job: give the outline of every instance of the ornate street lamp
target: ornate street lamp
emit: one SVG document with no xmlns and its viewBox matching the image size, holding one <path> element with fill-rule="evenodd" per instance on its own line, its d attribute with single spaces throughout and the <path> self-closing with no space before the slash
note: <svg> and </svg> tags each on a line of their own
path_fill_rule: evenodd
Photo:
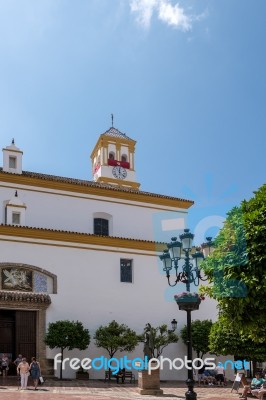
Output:
<svg viewBox="0 0 266 400">
<path fill-rule="evenodd" d="M 195 293 L 191 293 L 190 288 L 191 284 L 198 286 L 201 280 L 207 280 L 201 274 L 200 266 L 205 257 L 210 253 L 213 244 L 210 237 L 206 238 L 207 242 L 200 247 L 197 247 L 195 253 L 191 255 L 192 245 L 194 236 L 188 229 L 184 229 L 184 233 L 179 236 L 180 243 L 175 236 L 171 239 L 171 243 L 167 244 L 167 249 L 159 256 L 163 264 L 163 270 L 165 271 L 168 283 L 169 286 L 173 287 L 179 282 L 186 284 L 186 293 L 174 296 L 180 310 L 185 310 L 187 313 L 187 358 L 192 361 L 191 320 L 191 311 L 198 309 L 201 301 L 200 297 Z M 184 394 L 186 395 L 186 400 L 197 400 L 197 395 L 194 391 L 193 369 L 191 365 L 191 369 L 188 369 L 188 377 L 186 383 L 188 387 L 188 391 Z M 174 268 L 175 272 L 175 279 L 172 284 L 170 280 L 170 271 Z M 172 320 L 172 333 L 176 328 L 176 324 Z M 179 265 L 180 259 L 184 261 L 179 271 Z"/>
<path fill-rule="evenodd" d="M 168 330 L 168 333 L 172 333 L 176 330 L 177 326 L 177 322 L 174 318 L 171 322 L 172 328 L 171 330 Z"/>
</svg>

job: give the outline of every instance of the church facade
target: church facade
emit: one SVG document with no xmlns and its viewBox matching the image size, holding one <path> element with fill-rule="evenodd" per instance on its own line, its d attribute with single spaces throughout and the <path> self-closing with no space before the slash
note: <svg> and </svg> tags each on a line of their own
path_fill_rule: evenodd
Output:
<svg viewBox="0 0 266 400">
<path fill-rule="evenodd" d="M 194 202 L 188 200 L 142 191 L 137 180 L 134 156 L 136 142 L 113 127 L 100 136 L 91 154 L 92 181 L 54 176 L 23 170 L 23 152 L 13 143 L 3 149 L 3 165 L 0 171 L 0 202 L 2 209 L 0 216 L 0 353 L 10 353 L 14 360 L 19 352 L 28 357 L 36 356 L 41 362 L 44 371 L 48 371 L 48 363 L 59 351 L 51 350 L 45 346 L 43 339 L 49 323 L 61 320 L 81 321 L 91 334 L 91 344 L 87 350 L 66 352 L 66 356 L 78 358 L 108 356 L 103 349 L 95 348 L 93 334 L 100 325 L 105 325 L 114 320 L 127 325 L 138 333 L 142 333 L 146 323 L 156 326 L 169 323 L 174 317 L 178 322 L 178 331 L 186 322 L 186 313 L 179 310 L 173 299 L 173 291 L 169 292 L 158 257 L 166 246 L 159 242 L 155 232 L 158 228 L 157 215 L 171 215 L 173 220 L 184 219 Z M 193 319 L 216 319 L 216 303 L 211 300 L 205 300 L 198 311 L 193 312 Z M 186 348 L 180 339 L 178 343 L 169 345 L 162 355 L 173 358 L 186 356 Z M 184 369 L 179 371 L 162 370 L 161 379 L 185 379 L 187 373 Z M 143 347 L 141 343 L 133 353 L 127 354 L 128 358 L 143 357 Z M 90 378 L 104 378 L 103 371 L 90 370 Z M 64 372 L 65 377 L 73 378 L 76 372 L 68 368 Z M 160 221 L 160 229 L 165 229 L 164 221 Z M 119 358 L 125 354 L 115 354 Z"/>
</svg>

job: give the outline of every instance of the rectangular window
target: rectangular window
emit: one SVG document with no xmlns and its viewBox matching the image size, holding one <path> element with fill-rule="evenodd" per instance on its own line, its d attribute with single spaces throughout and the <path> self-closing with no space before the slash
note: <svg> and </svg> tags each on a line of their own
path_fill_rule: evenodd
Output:
<svg viewBox="0 0 266 400">
<path fill-rule="evenodd" d="M 106 219 L 99 218 L 95 218 L 94 221 L 94 234 L 99 235 L 108 236 L 109 234 L 109 221 Z"/>
<path fill-rule="evenodd" d="M 20 224 L 20 213 L 14 212 L 12 214 L 12 224 Z"/>
<path fill-rule="evenodd" d="M 132 260 L 126 259 L 121 259 L 120 262 L 120 281 L 123 282 L 127 282 L 132 283 L 133 281 L 133 273 L 132 264 Z"/>
<path fill-rule="evenodd" d="M 17 159 L 16 157 L 10 156 L 9 159 L 9 168 L 16 169 Z"/>
</svg>

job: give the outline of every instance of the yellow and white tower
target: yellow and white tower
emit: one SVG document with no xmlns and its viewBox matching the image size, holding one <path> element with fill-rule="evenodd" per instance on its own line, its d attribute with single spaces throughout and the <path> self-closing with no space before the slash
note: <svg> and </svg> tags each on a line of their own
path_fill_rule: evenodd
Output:
<svg viewBox="0 0 266 400">
<path fill-rule="evenodd" d="M 112 184 L 118 186 L 139 189 L 140 184 L 136 181 L 135 164 L 134 159 L 136 142 L 125 134 L 120 132 L 117 128 L 112 127 L 102 134 L 100 136 L 91 154 L 93 179 L 96 182 Z"/>
</svg>

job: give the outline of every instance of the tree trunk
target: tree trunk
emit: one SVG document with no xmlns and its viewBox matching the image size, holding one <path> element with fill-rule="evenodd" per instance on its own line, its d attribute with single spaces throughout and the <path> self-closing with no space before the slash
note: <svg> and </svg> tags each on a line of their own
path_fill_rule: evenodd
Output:
<svg viewBox="0 0 266 400">
<path fill-rule="evenodd" d="M 62 380 L 62 370 L 64 357 L 63 359 L 63 353 L 64 349 L 62 347 L 61 349 L 61 356 L 62 354 L 61 358 L 61 362 L 62 361 L 60 365 L 60 380 Z"/>
</svg>

